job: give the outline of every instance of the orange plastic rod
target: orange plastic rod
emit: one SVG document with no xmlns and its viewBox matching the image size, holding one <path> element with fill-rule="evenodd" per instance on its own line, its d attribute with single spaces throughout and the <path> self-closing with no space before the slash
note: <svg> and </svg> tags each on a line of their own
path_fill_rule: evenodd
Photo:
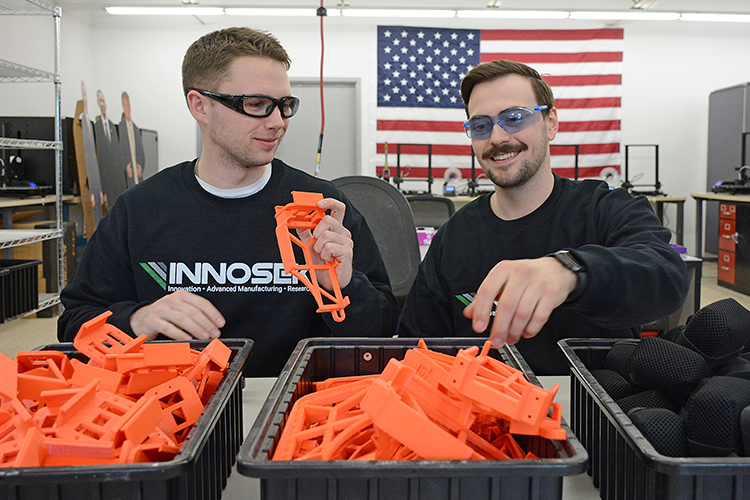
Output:
<svg viewBox="0 0 750 500">
<path fill-rule="evenodd" d="M 335 269 L 338 264 L 337 260 L 320 264 L 314 264 L 311 249 L 315 242 L 314 237 L 306 244 L 293 234 L 289 229 L 306 229 L 313 230 L 325 215 L 325 211 L 319 208 L 317 204 L 324 197 L 319 193 L 298 192 L 292 191 L 293 202 L 284 206 L 277 206 L 275 215 L 277 223 L 276 235 L 285 272 L 293 275 L 305 285 L 313 295 L 319 307 L 317 312 L 331 312 L 334 321 L 340 322 L 345 319 L 344 309 L 349 303 L 349 298 L 342 296 Z M 333 290 L 332 294 L 320 287 L 317 276 L 315 271 L 327 271 Z M 293 244 L 301 248 L 305 259 L 305 264 L 297 264 Z M 307 271 L 308 276 L 303 275 L 301 271 Z M 326 303 L 325 298 L 331 303 Z"/>
</svg>

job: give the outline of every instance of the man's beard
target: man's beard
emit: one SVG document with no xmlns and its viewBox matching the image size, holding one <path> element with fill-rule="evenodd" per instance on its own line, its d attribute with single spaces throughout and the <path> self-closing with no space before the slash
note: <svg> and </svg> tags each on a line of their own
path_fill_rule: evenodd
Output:
<svg viewBox="0 0 750 500">
<path fill-rule="evenodd" d="M 535 156 L 522 162 L 514 176 L 498 174 L 497 170 L 491 167 L 486 168 L 480 163 L 487 177 L 497 186 L 503 188 L 515 188 L 523 185 L 533 178 L 541 167 L 545 159 L 545 154 L 546 148 L 542 147 Z M 481 159 L 486 159 L 505 154 L 518 152 L 519 153 L 528 150 L 528 146 L 524 144 L 502 144 L 504 145 L 494 147 L 483 154 Z"/>
</svg>

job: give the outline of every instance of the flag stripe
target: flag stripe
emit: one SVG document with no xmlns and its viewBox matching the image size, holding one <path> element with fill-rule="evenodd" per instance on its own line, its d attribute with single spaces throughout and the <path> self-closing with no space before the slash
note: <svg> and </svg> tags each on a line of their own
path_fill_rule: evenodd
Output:
<svg viewBox="0 0 750 500">
<path fill-rule="evenodd" d="M 542 75 L 545 81 L 552 87 L 565 87 L 569 86 L 573 87 L 582 86 L 609 85 L 621 85 L 622 81 L 622 75 L 591 75 L 569 76 Z"/>
<path fill-rule="evenodd" d="M 584 155 L 589 155 L 609 153 L 619 153 L 619 143 L 603 143 L 601 144 L 583 144 L 579 145 L 579 154 Z M 574 152 L 575 145 L 555 144 L 550 144 L 550 151 L 552 156 L 569 154 L 573 154 Z"/>
<path fill-rule="evenodd" d="M 505 53 L 483 52 L 481 55 L 481 62 L 487 62 L 497 60 L 510 60 L 524 63 L 529 65 L 540 63 L 579 63 L 602 62 L 622 62 L 622 52 L 603 52 L 567 54 L 563 53 Z"/>
<path fill-rule="evenodd" d="M 377 130 L 405 130 L 424 131 L 447 132 L 454 132 L 458 131 L 463 133 L 463 122 L 426 121 L 418 120 L 377 120 Z"/>
<path fill-rule="evenodd" d="M 591 30 L 484 30 L 481 37 L 485 40 L 550 40 L 556 41 L 571 40 L 590 40 L 613 39 L 622 40 L 625 32 L 621 29 L 593 29 Z"/>
<path fill-rule="evenodd" d="M 618 97 L 613 97 L 611 98 L 574 99 L 555 99 L 555 106 L 558 108 L 588 108 L 611 107 L 620 107 L 621 103 L 621 99 Z"/>
<path fill-rule="evenodd" d="M 619 40 L 595 40 L 567 41 L 563 42 L 546 40 L 542 41 L 494 41 L 483 38 L 479 44 L 481 53 L 507 53 L 511 54 L 520 53 L 567 53 L 598 52 L 620 52 L 622 47 L 622 42 Z"/>
<path fill-rule="evenodd" d="M 559 132 L 570 132 L 591 131 L 595 130 L 599 131 L 604 130 L 620 130 L 620 120 L 613 120 L 611 121 L 596 121 L 574 122 L 568 122 L 560 123 L 559 128 Z"/>
</svg>

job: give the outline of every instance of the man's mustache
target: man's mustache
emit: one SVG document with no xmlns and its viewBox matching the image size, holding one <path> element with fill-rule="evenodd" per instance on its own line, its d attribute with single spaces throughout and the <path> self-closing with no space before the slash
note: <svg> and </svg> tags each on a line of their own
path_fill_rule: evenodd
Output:
<svg viewBox="0 0 750 500">
<path fill-rule="evenodd" d="M 524 144 L 504 144 L 502 145 L 493 147 L 482 155 L 482 159 L 488 159 L 497 156 L 511 153 L 515 153 L 524 151 L 529 148 Z"/>
</svg>

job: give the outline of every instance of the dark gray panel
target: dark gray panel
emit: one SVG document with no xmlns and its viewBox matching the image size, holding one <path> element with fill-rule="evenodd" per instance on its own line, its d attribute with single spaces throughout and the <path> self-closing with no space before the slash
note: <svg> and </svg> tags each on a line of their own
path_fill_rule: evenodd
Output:
<svg viewBox="0 0 750 500">
<path fill-rule="evenodd" d="M 144 179 L 154 174 L 159 171 L 158 160 L 158 131 L 146 129 L 141 129 L 144 152 L 145 158 L 143 170 L 143 177 Z"/>
<path fill-rule="evenodd" d="M 742 164 L 742 133 L 746 112 L 745 112 L 747 84 L 718 90 L 711 93 L 709 97 L 707 172 L 706 188 L 708 192 L 718 181 L 728 181 L 737 178 L 739 168 Z M 705 234 L 704 253 L 718 254 L 718 203 L 707 203 L 705 213 Z"/>
</svg>

